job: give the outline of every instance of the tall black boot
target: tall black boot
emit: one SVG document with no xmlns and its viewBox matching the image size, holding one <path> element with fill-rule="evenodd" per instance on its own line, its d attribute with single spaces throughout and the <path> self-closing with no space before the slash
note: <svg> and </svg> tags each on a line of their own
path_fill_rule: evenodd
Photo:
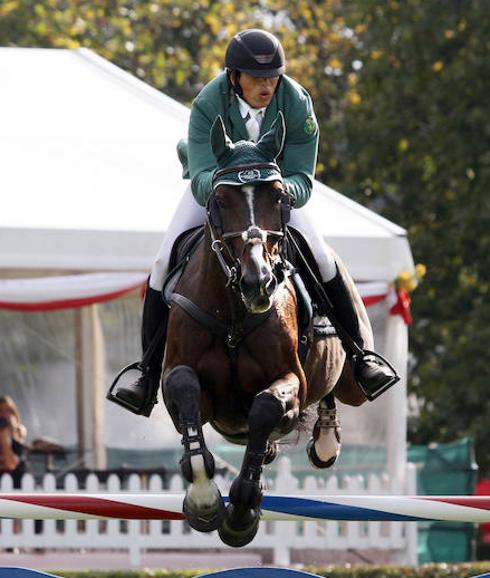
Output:
<svg viewBox="0 0 490 578">
<path fill-rule="evenodd" d="M 343 278 L 341 272 L 337 269 L 336 277 L 323 285 L 333 308 L 333 313 L 338 322 L 364 354 L 355 353 L 346 341 L 342 340 L 343 347 L 354 364 L 354 372 L 360 388 L 369 400 L 374 399 L 399 380 L 395 372 L 377 356 L 364 351 L 364 343 L 361 335 L 358 316 L 353 299 L 348 287 Z"/>
<path fill-rule="evenodd" d="M 166 329 L 168 318 L 168 308 L 163 300 L 161 292 L 151 288 L 148 281 L 144 302 L 142 321 L 142 336 L 143 360 L 138 366 L 142 373 L 136 381 L 128 385 L 120 385 L 111 399 L 134 413 L 148 417 L 157 401 L 157 395 L 160 382 L 166 339 Z"/>
</svg>

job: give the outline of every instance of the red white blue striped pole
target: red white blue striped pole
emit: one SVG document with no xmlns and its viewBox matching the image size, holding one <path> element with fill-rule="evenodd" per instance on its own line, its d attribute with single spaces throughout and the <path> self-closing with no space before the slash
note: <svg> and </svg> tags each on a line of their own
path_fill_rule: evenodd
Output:
<svg viewBox="0 0 490 578">
<path fill-rule="evenodd" d="M 262 519 L 267 520 L 283 521 L 316 520 L 391 521 L 453 521 L 479 523 L 490 522 L 490 496 L 318 496 L 266 494 L 262 502 Z M 183 493 L 82 493 L 72 494 L 60 492 L 56 493 L 18 493 L 0 494 L 0 518 L 19 519 L 126 519 L 149 520 L 184 520 L 182 512 Z"/>
</svg>

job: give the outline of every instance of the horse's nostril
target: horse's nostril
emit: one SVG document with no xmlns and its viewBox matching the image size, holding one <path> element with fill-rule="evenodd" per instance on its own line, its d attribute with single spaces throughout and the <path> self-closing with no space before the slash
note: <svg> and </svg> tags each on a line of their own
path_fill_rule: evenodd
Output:
<svg viewBox="0 0 490 578">
<path fill-rule="evenodd" d="M 240 285 L 242 293 L 246 295 L 249 295 L 254 292 L 255 288 L 257 285 L 256 281 L 251 277 L 247 275 L 243 275 L 240 281 Z"/>
<path fill-rule="evenodd" d="M 265 286 L 265 290 L 267 294 L 269 297 L 273 294 L 276 289 L 277 285 L 277 281 L 276 277 L 272 274 L 269 275 L 269 279 L 267 282 Z"/>
<path fill-rule="evenodd" d="M 273 277 L 269 272 L 264 278 L 262 285 L 265 289 L 269 288 L 269 287 L 273 281 Z"/>
</svg>

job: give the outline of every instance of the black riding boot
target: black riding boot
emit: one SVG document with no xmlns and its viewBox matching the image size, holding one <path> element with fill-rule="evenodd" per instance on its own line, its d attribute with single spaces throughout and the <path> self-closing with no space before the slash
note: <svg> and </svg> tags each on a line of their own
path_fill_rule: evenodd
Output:
<svg viewBox="0 0 490 578">
<path fill-rule="evenodd" d="M 136 414 L 149 416 L 156 402 L 160 382 L 166 339 L 166 328 L 168 317 L 168 308 L 163 300 L 161 292 L 151 288 L 148 282 L 145 296 L 142 321 L 142 341 L 144 366 L 140 364 L 142 375 L 134 382 L 128 385 L 119 386 L 114 395 L 116 403 L 118 402 L 126 408 Z M 154 351 L 150 355 L 146 360 L 150 346 Z"/>
<path fill-rule="evenodd" d="M 353 356 L 352 347 L 343 341 L 343 345 L 348 355 L 354 362 L 354 373 L 361 389 L 368 399 L 373 399 L 398 380 L 396 374 L 378 358 L 368 353 Z M 322 284 L 333 307 L 333 313 L 339 323 L 360 349 L 364 350 L 364 343 L 360 331 L 358 316 L 351 294 L 340 272 L 337 268 L 337 273 L 333 280 Z"/>
</svg>

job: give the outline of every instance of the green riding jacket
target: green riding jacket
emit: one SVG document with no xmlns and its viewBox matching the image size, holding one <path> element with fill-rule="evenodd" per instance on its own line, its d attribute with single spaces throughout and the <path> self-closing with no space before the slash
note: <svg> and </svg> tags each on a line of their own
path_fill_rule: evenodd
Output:
<svg viewBox="0 0 490 578">
<path fill-rule="evenodd" d="M 267 108 L 261 126 L 260 137 L 269 130 L 279 111 L 283 112 L 286 125 L 286 135 L 284 149 L 277 161 L 280 167 L 288 192 L 293 196 L 295 208 L 301 207 L 308 201 L 312 188 L 317 156 L 319 132 L 311 98 L 303 87 L 287 76 L 283 76 L 279 86 L 271 102 Z M 240 114 L 237 98 L 229 83 L 226 73 L 223 72 L 204 87 L 192 104 L 188 136 L 188 162 L 193 194 L 199 204 L 205 206 L 212 190 L 212 176 L 217 164 L 210 145 L 210 132 L 212 124 L 218 115 L 222 116 L 228 136 L 235 142 L 249 138 L 245 124 Z"/>
</svg>

